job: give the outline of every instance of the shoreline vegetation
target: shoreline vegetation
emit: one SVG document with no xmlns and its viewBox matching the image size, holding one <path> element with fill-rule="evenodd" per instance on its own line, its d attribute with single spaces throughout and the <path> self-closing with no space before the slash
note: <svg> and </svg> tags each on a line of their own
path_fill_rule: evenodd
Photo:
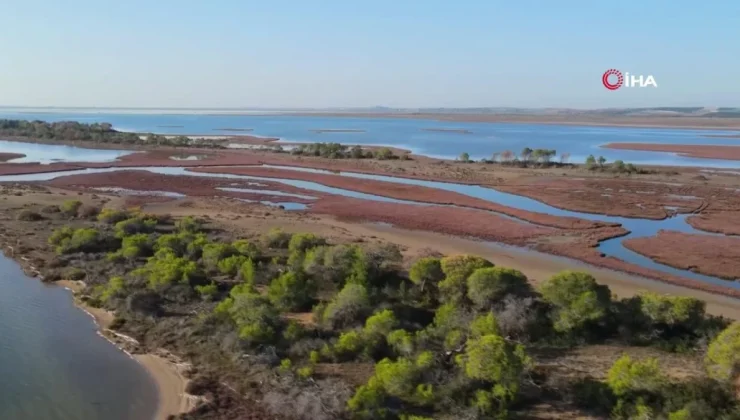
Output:
<svg viewBox="0 0 740 420">
<path fill-rule="evenodd" d="M 382 242 L 343 242 L 310 233 L 290 233 L 278 229 L 262 234 L 237 234 L 207 219 L 149 214 L 135 208 L 100 207 L 70 198 L 58 204 L 33 204 L 12 212 L 14 226 L 2 225 L 7 236 L 30 228 L 38 234 L 13 237 L 18 245 L 13 256 L 35 266 L 45 281 L 70 280 L 85 282 L 79 298 L 87 305 L 116 312 L 109 328 L 124 341 L 136 340 L 141 346 L 189 355 L 187 392 L 202 398 L 192 411 L 174 417 L 178 419 L 359 418 L 402 420 L 481 418 L 535 415 L 542 409 L 561 418 L 612 415 L 630 419 L 648 410 L 656 416 L 679 418 L 719 418 L 740 413 L 734 392 L 735 368 L 740 362 L 740 324 L 706 314 L 705 303 L 696 299 L 646 293 L 619 299 L 587 273 L 566 270 L 533 286 L 521 272 L 472 255 L 425 254 L 407 261 L 397 246 Z"/>
</svg>

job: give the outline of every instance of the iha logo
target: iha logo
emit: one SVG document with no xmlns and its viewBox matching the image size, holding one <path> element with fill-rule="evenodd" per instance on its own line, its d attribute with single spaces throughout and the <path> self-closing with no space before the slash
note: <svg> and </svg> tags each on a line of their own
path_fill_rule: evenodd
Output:
<svg viewBox="0 0 740 420">
<path fill-rule="evenodd" d="M 610 90 L 616 90 L 623 86 L 626 87 L 647 87 L 651 86 L 657 88 L 657 83 L 652 75 L 645 76 L 641 75 L 636 76 L 632 75 L 625 71 L 624 76 L 621 71 L 614 69 L 610 69 L 602 74 L 602 82 L 605 87 Z"/>
</svg>

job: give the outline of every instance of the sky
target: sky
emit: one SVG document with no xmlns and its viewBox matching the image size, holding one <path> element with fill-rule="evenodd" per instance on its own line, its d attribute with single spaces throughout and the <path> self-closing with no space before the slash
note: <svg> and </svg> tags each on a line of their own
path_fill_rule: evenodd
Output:
<svg viewBox="0 0 740 420">
<path fill-rule="evenodd" d="M 507 0 L 315 0 L 311 1 L 193 0 L 0 0 L 0 105 L 25 106 L 146 107 L 228 108 L 233 107 L 556 107 L 589 108 L 669 106 L 740 106 L 740 0 L 684 1 Z M 637 75 L 652 75 L 659 87 L 604 89 L 600 76 L 610 67 Z"/>
</svg>

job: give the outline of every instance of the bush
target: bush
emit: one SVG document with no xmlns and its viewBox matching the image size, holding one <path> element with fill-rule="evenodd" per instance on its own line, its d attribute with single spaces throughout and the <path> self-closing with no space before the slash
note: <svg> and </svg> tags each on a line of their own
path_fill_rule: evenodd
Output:
<svg viewBox="0 0 740 420">
<path fill-rule="evenodd" d="M 191 216 L 187 216 L 175 222 L 175 227 L 179 232 L 196 233 L 200 232 L 203 228 L 201 220 L 195 218 Z"/>
<path fill-rule="evenodd" d="M 185 258 L 178 257 L 171 251 L 165 249 L 156 252 L 154 256 L 149 258 L 147 264 L 143 267 L 134 271 L 134 274 L 144 276 L 147 280 L 150 288 L 157 288 L 169 286 L 175 283 L 188 284 L 201 276 L 196 263 Z"/>
<path fill-rule="evenodd" d="M 495 304 L 501 301 L 508 295 L 523 296 L 530 293 L 530 285 L 525 275 L 517 270 L 499 267 L 491 267 L 476 269 L 467 279 L 467 297 L 478 309 L 489 309 Z"/>
<path fill-rule="evenodd" d="M 95 229 L 89 228 L 73 229 L 69 227 L 65 227 L 55 231 L 49 238 L 49 243 L 56 246 L 56 252 L 59 254 L 65 254 L 79 252 L 93 252 L 104 251 L 108 248 L 110 242 L 107 237 Z"/>
<path fill-rule="evenodd" d="M 85 271 L 75 267 L 73 267 L 64 271 L 63 278 L 69 280 L 80 280 L 85 279 L 86 275 Z"/>
<path fill-rule="evenodd" d="M 370 302 L 366 288 L 360 285 L 349 283 L 337 294 L 327 306 L 322 318 L 334 328 L 350 325 L 354 323 L 365 316 L 370 309 Z"/>
<path fill-rule="evenodd" d="M 118 210 L 110 208 L 103 208 L 97 217 L 98 221 L 113 225 L 117 223 L 130 218 L 131 216 L 128 211 L 122 210 Z"/>
<path fill-rule="evenodd" d="M 709 346 L 705 360 L 709 376 L 720 381 L 730 382 L 736 379 L 740 370 L 740 322 L 734 322 L 714 339 Z"/>
<path fill-rule="evenodd" d="M 84 205 L 79 208 L 77 212 L 77 216 L 80 218 L 91 218 L 97 216 L 99 212 L 100 211 L 98 207 L 94 206 L 86 205 Z"/>
<path fill-rule="evenodd" d="M 251 261 L 246 256 L 240 255 L 232 255 L 232 256 L 225 258 L 218 262 L 217 266 L 220 273 L 230 276 L 234 276 L 238 273 L 240 268 L 248 261 Z"/>
<path fill-rule="evenodd" d="M 36 212 L 34 212 L 30 210 L 23 210 L 17 215 L 17 220 L 22 221 L 38 221 L 43 219 L 42 215 Z"/>
<path fill-rule="evenodd" d="M 265 241 L 267 246 L 271 248 L 281 249 L 287 248 L 292 238 L 290 234 L 285 232 L 281 229 L 277 228 L 272 228 L 265 236 Z"/>
<path fill-rule="evenodd" d="M 65 200 L 60 206 L 60 211 L 64 214 L 68 216 L 76 216 L 79 208 L 82 206 L 82 202 L 78 200 Z"/>
<path fill-rule="evenodd" d="M 308 304 L 312 301 L 314 291 L 313 284 L 305 274 L 290 271 L 283 274 L 271 282 L 268 289 L 268 296 L 273 305 L 280 309 L 290 311 L 299 311 L 305 309 Z"/>
<path fill-rule="evenodd" d="M 112 277 L 102 291 L 100 299 L 105 302 L 109 301 L 115 297 L 122 297 L 125 286 L 125 280 L 121 277 Z"/>
<path fill-rule="evenodd" d="M 218 291 L 218 286 L 213 282 L 207 285 L 199 285 L 195 286 L 195 291 L 199 293 L 203 300 L 209 301 L 213 299 Z"/>
<path fill-rule="evenodd" d="M 316 235 L 309 233 L 298 234 L 298 233 L 291 236 L 288 246 L 288 248 L 291 253 L 296 252 L 304 252 L 308 249 L 323 245 L 327 242 L 324 239 Z"/>
<path fill-rule="evenodd" d="M 655 391 L 664 383 L 658 363 L 657 359 L 652 358 L 639 361 L 634 361 L 627 355 L 622 355 L 613 365 L 608 372 L 606 381 L 616 396 L 620 396 L 638 390 L 651 391 Z"/>
<path fill-rule="evenodd" d="M 467 278 L 477 269 L 482 268 L 493 267 L 492 263 L 480 257 L 469 255 L 454 256 L 446 257 L 440 260 L 442 270 L 446 278 L 439 283 L 440 295 L 440 299 L 446 302 L 462 302 L 467 294 Z"/>
<path fill-rule="evenodd" d="M 232 245 L 236 251 L 240 254 L 248 257 L 251 259 L 257 259 L 260 255 L 260 251 L 258 247 L 253 243 L 247 240 L 242 239 L 242 240 L 233 241 Z"/>
<path fill-rule="evenodd" d="M 554 306 L 553 318 L 554 328 L 560 332 L 575 332 L 589 325 L 602 321 L 608 312 L 611 304 L 611 294 L 608 287 L 597 284 L 594 278 L 588 273 L 569 271 L 565 271 L 555 275 L 541 285 L 540 291 L 544 300 Z"/>
<path fill-rule="evenodd" d="M 126 236 L 144 233 L 146 234 L 154 232 L 157 223 L 156 219 L 146 218 L 139 216 L 127 219 L 116 223 L 115 226 L 115 235 L 119 238 L 123 238 Z"/>
</svg>

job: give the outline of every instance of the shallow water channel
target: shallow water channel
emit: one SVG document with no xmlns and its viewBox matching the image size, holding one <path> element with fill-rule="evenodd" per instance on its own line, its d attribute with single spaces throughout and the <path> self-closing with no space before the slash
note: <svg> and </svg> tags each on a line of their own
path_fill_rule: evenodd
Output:
<svg viewBox="0 0 740 420">
<path fill-rule="evenodd" d="M 662 220 L 639 219 L 593 214 L 560 209 L 530 198 L 476 185 L 470 185 L 348 172 L 335 172 L 317 169 L 284 166 L 262 165 L 264 167 L 325 174 L 428 187 L 455 192 L 506 206 L 555 216 L 572 217 L 595 221 L 618 223 L 631 232 L 628 236 L 602 241 L 598 249 L 605 254 L 643 267 L 727 287 L 740 288 L 740 284 L 714 277 L 674 268 L 653 261 L 624 247 L 621 241 L 631 238 L 655 236 L 659 230 L 673 230 L 693 234 L 712 235 L 706 232 L 697 230 L 684 221 L 688 215 L 680 215 Z M 304 189 L 360 199 L 394 203 L 430 206 L 434 204 L 402 200 L 327 186 L 315 182 L 256 176 L 238 175 L 222 173 L 203 173 L 187 171 L 185 167 L 119 167 L 117 168 L 99 168 L 47 173 L 0 176 L 0 182 L 17 181 L 44 181 L 68 175 L 89 174 L 127 170 L 142 170 L 165 175 L 182 175 L 246 180 L 272 181 Z M 303 209 L 305 205 L 293 203 L 292 209 Z M 279 195 L 290 196 L 287 192 Z M 280 203 L 287 206 L 292 203 Z M 491 212 L 512 219 L 511 217 Z M 245 189 L 244 192 L 253 192 Z"/>
</svg>

